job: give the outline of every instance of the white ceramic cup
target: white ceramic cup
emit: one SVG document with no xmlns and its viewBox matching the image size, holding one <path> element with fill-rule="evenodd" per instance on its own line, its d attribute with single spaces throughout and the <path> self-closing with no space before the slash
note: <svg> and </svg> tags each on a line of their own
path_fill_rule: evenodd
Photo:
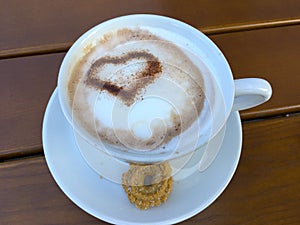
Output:
<svg viewBox="0 0 300 225">
<path fill-rule="evenodd" d="M 213 121 L 205 132 L 209 132 L 209 136 L 204 133 L 199 135 L 199 141 L 190 148 L 183 148 L 184 150 L 176 152 L 176 154 L 162 154 L 162 151 L 158 154 L 154 151 L 144 152 L 146 151 L 121 151 L 113 148 L 109 150 L 105 149 L 107 154 L 127 162 L 152 163 L 183 157 L 199 148 L 208 144 L 222 129 L 232 111 L 247 109 L 256 106 L 265 102 L 271 97 L 272 91 L 270 84 L 265 80 L 257 78 L 250 78 L 234 80 L 228 63 L 224 56 L 217 46 L 206 36 L 198 30 L 180 21 L 171 18 L 155 15 L 150 15 L 138 14 L 120 17 L 104 22 L 96 26 L 85 33 L 74 43 L 66 55 L 59 70 L 58 85 L 58 92 L 61 107 L 65 116 L 73 126 L 76 133 L 96 149 L 103 150 L 103 145 L 98 145 L 95 140 L 81 127 L 75 125 L 72 116 L 72 109 L 68 104 L 67 83 L 72 70 L 79 59 L 84 56 L 87 46 L 92 46 L 97 44 L 104 34 L 113 30 L 129 27 L 149 27 L 155 29 L 159 28 L 181 36 L 183 40 L 186 40 L 193 45 L 188 47 L 194 56 L 198 57 L 210 70 L 220 91 L 216 99 L 217 102 L 211 109 Z M 176 40 L 170 40 L 176 45 Z M 168 40 L 168 36 L 163 38 Z"/>
</svg>

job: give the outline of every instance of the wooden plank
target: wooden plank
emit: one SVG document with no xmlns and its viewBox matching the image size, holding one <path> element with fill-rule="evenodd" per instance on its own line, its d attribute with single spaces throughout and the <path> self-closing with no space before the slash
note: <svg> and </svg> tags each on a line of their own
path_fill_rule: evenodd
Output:
<svg viewBox="0 0 300 225">
<path fill-rule="evenodd" d="M 8 158 L 41 152 L 41 135 L 43 114 L 50 96 L 56 85 L 58 70 L 64 54 L 54 54 L 52 55 L 47 55 L 13 59 L 0 60 L 0 73 L 1 77 L 0 90 L 0 150 L 0 159 Z"/>
<path fill-rule="evenodd" d="M 240 23 L 224 25 L 215 26 L 199 28 L 198 29 L 202 31 L 204 34 L 209 35 L 220 34 L 238 32 L 253 30 L 264 29 L 280 27 L 286 26 L 299 25 L 300 23 L 300 18 L 291 18 L 287 19 L 274 20 L 266 21 L 252 22 L 244 23 Z"/>
<path fill-rule="evenodd" d="M 290 19 L 285 19 L 266 21 L 253 22 L 233 24 L 214 26 L 205 27 L 197 28 L 207 35 L 220 34 L 237 32 L 253 30 L 264 29 L 287 26 L 298 25 L 300 24 L 300 18 L 288 18 Z M 42 54 L 54 53 L 65 52 L 70 48 L 73 42 L 66 42 L 64 43 L 56 43 L 33 46 L 18 48 L 0 50 L 0 59 L 20 57 L 35 55 Z"/>
<path fill-rule="evenodd" d="M 287 224 L 300 224 L 300 218 L 298 207 L 300 203 L 299 184 L 300 174 L 300 138 L 300 114 L 294 116 L 278 118 L 260 121 L 243 123 L 244 140 L 242 154 L 237 171 L 233 179 L 225 191 L 214 203 L 201 213 L 180 224 L 230 225 L 235 224 L 272 224 L 276 225 Z M 29 224 L 44 224 L 46 219 L 48 224 L 104 224 L 81 210 L 70 201 L 56 185 L 48 170 L 43 157 L 37 157 L 22 160 L 10 161 L 0 164 L 0 212 L 1 224 L 21 224 L 25 221 Z"/>
<path fill-rule="evenodd" d="M 296 75 L 299 71 L 298 60 L 300 49 L 299 41 L 300 39 L 300 26 L 292 26 L 273 29 L 252 31 L 211 36 L 223 51 L 232 67 L 235 78 L 257 76 L 265 78 L 271 82 L 274 90 L 273 96 L 269 102 L 247 111 L 242 111 L 242 119 L 252 119 L 286 113 L 291 113 L 299 111 L 300 107 L 299 96 L 299 89 L 300 77 Z M 12 59 L 0 60 L 0 72 L 1 76 L 0 91 L 0 159 L 9 158 L 36 153 L 40 151 L 41 147 L 41 127 L 43 115 L 47 102 L 56 85 L 57 74 L 64 53 L 44 55 Z M 294 80 L 285 79 L 290 77 Z"/>
<path fill-rule="evenodd" d="M 145 0 L 141 1 L 137 0 L 122 1 L 114 0 L 91 0 L 87 3 L 81 0 L 63 1 L 56 0 L 50 1 L 29 0 L 24 3 L 24 1 L 18 0 L 5 1 L 1 0 L 0 3 L 0 28 L 1 32 L 0 39 L 0 51 L 6 50 L 10 51 L 30 47 L 39 48 L 39 46 L 60 45 L 66 43 L 72 43 L 80 35 L 91 27 L 108 19 L 122 15 L 138 13 L 151 13 L 164 15 L 180 19 L 198 28 L 217 26 L 240 23 L 249 23 L 261 21 L 278 20 L 292 18 L 299 18 L 300 2 L 293 0 L 272 0 L 250 1 L 246 3 L 236 0 L 226 1 L 226 5 L 218 0 L 193 1 L 169 0 Z"/>
<path fill-rule="evenodd" d="M 228 187 L 218 200 L 200 215 L 195 217 L 183 224 L 205 224 L 212 225 L 251 224 L 286 224 L 295 225 L 300 223 L 299 207 L 300 201 L 300 183 L 298 182 L 300 178 L 300 166 L 299 162 L 300 158 L 300 114 L 296 116 L 267 120 L 256 122 L 251 122 L 243 123 L 243 148 L 241 157 L 237 171 Z"/>
<path fill-rule="evenodd" d="M 38 157 L 36 158 L 26 159 L 8 162 L 0 164 L 0 176 L 1 180 L 0 195 L 0 217 L 1 219 L 0 224 L 25 224 L 30 224 L 34 225 L 47 224 L 106 224 L 99 222 L 93 217 L 84 212 L 71 202 L 62 192 L 53 179 L 50 173 L 43 157 Z"/>
<path fill-rule="evenodd" d="M 220 47 L 231 66 L 235 78 L 256 77 L 261 77 L 267 79 L 271 84 L 273 88 L 273 95 L 269 102 L 249 110 L 241 112 L 243 119 L 249 119 L 279 114 L 296 112 L 300 110 L 300 92 L 299 85 L 300 81 L 299 70 L 300 36 L 300 26 L 276 28 L 234 33 L 215 35 L 210 36 L 215 43 Z"/>
</svg>

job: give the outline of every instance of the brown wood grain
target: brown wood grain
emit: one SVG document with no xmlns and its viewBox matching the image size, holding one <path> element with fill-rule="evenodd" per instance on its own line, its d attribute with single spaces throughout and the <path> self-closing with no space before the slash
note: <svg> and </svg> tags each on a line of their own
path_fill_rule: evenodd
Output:
<svg viewBox="0 0 300 225">
<path fill-rule="evenodd" d="M 300 49 L 299 41 L 300 39 L 300 26 L 293 26 L 289 27 L 285 27 L 217 35 L 210 36 L 224 52 L 232 68 L 235 78 L 250 77 L 258 76 L 269 80 L 273 87 L 273 96 L 269 102 L 250 110 L 241 112 L 243 119 L 251 119 L 280 114 L 297 112 L 300 108 L 300 96 L 299 85 L 300 81 L 298 60 Z M 0 111 L 0 159 L 10 158 L 40 152 L 41 146 L 41 130 L 42 120 L 46 105 L 49 98 L 56 85 L 57 75 L 64 53 L 52 54 L 1 60 L 0 61 L 0 72 L 1 76 L 0 91 L 0 102 L 1 106 Z"/>
<path fill-rule="evenodd" d="M 83 211 L 68 199 L 54 181 L 47 167 L 43 153 L 41 137 L 42 123 L 45 109 L 50 96 L 56 86 L 57 74 L 62 60 L 66 52 L 75 40 L 84 32 L 99 23 L 117 16 L 136 13 L 151 13 L 169 16 L 186 22 L 206 33 L 222 50 L 229 62 L 235 78 L 260 77 L 267 79 L 273 87 L 273 95 L 270 101 L 258 107 L 241 112 L 243 123 L 243 149 L 238 168 L 228 187 L 214 203 L 201 213 L 179 224 L 235 225 L 250 224 L 298 225 L 300 221 L 299 207 L 300 203 L 300 95 L 299 57 L 300 47 L 300 1 L 294 0 L 227 1 L 213 0 L 196 1 L 192 0 L 130 0 L 126 1 L 112 0 L 64 0 L 43 1 L 37 0 L 14 0 L 8 1 L 0 0 L 0 171 L 0 225 L 13 224 L 106 224 Z"/>
<path fill-rule="evenodd" d="M 300 223 L 299 204 L 300 206 L 300 166 L 299 162 L 300 158 L 300 114 L 296 116 L 286 117 L 255 122 L 251 122 L 243 123 L 243 148 L 241 157 L 237 171 L 225 192 L 220 197 L 217 201 L 201 214 L 181 224 L 206 224 L 210 225 L 257 224 L 276 224 L 295 225 Z"/>
<path fill-rule="evenodd" d="M 54 181 L 46 165 L 43 157 L 35 157 L 37 158 L 32 158 L 8 162 L 0 164 L 0 191 L 1 189 L 0 198 L 0 224 L 5 225 L 10 224 L 14 225 L 29 224 L 34 224 L 38 225 L 45 224 L 101 224 L 94 218 L 81 210 L 68 199 Z"/>
<path fill-rule="evenodd" d="M 273 95 L 269 102 L 249 110 L 241 112 L 243 119 L 248 119 L 279 114 L 285 113 L 298 112 L 300 109 L 300 92 L 299 85 L 300 81 L 299 70 L 300 34 L 300 26 L 287 27 L 257 30 L 215 35 L 209 36 L 222 50 L 230 65 L 235 78 L 258 77 L 265 78 L 271 83 L 273 90 Z"/>
<path fill-rule="evenodd" d="M 272 0 L 250 1 L 245 2 L 236 0 L 232 0 L 224 2 L 219 0 L 207 0 L 199 1 L 189 0 L 185 1 L 177 0 L 130 0 L 126 1 L 110 0 L 91 0 L 87 2 L 79 0 L 72 0 L 62 1 L 58 0 L 50 1 L 28 0 L 29 1 L 14 0 L 8 1 L 0 0 L 0 28 L 1 32 L 0 39 L 0 50 L 17 51 L 16 49 L 30 47 L 28 48 L 43 46 L 60 45 L 66 43 L 72 43 L 81 34 L 93 26 L 106 20 L 117 16 L 136 13 L 151 13 L 164 15 L 176 18 L 186 22 L 198 28 L 210 26 L 223 26 L 228 24 L 245 23 L 293 18 L 299 18 L 300 6 L 300 2 L 295 0 Z"/>
<path fill-rule="evenodd" d="M 0 149 L 0 158 L 12 157 L 41 152 L 41 134 L 43 115 L 49 98 L 56 85 L 58 71 L 64 54 L 54 54 L 52 55 L 46 55 L 4 60 L 0 60 L 0 74 L 1 78 L 0 89 Z"/>
<path fill-rule="evenodd" d="M 264 29 L 296 25 L 300 25 L 300 17 L 298 18 L 293 18 L 272 20 L 251 22 L 241 23 L 222 25 L 203 27 L 195 27 L 200 30 L 205 34 L 209 35 L 229 33 L 240 32 L 244 31 Z M 44 54 L 66 52 L 71 46 L 74 43 L 70 41 L 69 42 L 59 43 L 54 43 L 46 44 L 31 46 L 0 50 L 0 60 L 3 59 L 11 58 L 28 56 Z"/>
<path fill-rule="evenodd" d="M 275 20 L 259 21 L 255 21 L 243 23 L 227 24 L 226 25 L 212 26 L 197 28 L 200 30 L 205 34 L 207 35 L 222 34 L 229 33 L 246 31 L 264 29 L 280 27 L 287 26 L 299 25 L 300 23 L 300 17 L 296 18 L 280 19 Z"/>
<path fill-rule="evenodd" d="M 201 213 L 180 224 L 232 225 L 245 224 L 254 224 L 295 225 L 300 223 L 299 205 L 300 201 L 300 166 L 299 162 L 300 158 L 300 114 L 294 116 L 243 123 L 243 150 L 237 171 L 229 185 L 220 197 L 210 206 Z M 0 224 L 24 224 L 24 220 L 29 224 L 105 224 L 81 210 L 70 201 L 56 185 L 48 170 L 43 157 L 25 159 L 0 163 Z"/>
</svg>

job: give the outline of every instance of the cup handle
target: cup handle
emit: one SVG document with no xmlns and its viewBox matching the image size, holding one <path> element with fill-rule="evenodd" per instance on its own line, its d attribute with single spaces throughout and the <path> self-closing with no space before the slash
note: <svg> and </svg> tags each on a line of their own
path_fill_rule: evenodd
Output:
<svg viewBox="0 0 300 225">
<path fill-rule="evenodd" d="M 266 80 L 258 78 L 245 78 L 241 79 L 238 79 L 234 80 L 235 88 L 235 94 L 233 106 L 232 111 L 237 111 L 251 108 L 259 105 L 269 100 L 272 94 L 272 89 L 270 84 Z"/>
</svg>

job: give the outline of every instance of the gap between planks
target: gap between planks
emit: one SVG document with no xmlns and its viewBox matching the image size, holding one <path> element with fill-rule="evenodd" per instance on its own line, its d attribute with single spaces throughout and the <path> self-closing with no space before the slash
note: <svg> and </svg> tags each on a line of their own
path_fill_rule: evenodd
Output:
<svg viewBox="0 0 300 225">
<path fill-rule="evenodd" d="M 18 148 L 13 149 L 9 149 L 3 153 L 3 152 L 0 151 L 0 164 L 3 163 L 11 161 L 27 159 L 28 158 L 33 158 L 37 157 L 44 156 L 43 148 L 42 144 L 38 144 L 32 147 L 17 149 Z M 258 123 L 264 121 L 280 119 L 285 118 L 296 118 L 300 116 L 300 111 L 296 111 L 298 112 L 284 114 L 268 116 L 267 117 L 242 120 L 242 125 L 248 123 Z"/>
<path fill-rule="evenodd" d="M 198 28 L 202 32 L 207 35 L 212 35 L 238 32 L 254 30 L 264 29 L 287 26 L 300 25 L 300 17 L 298 18 L 292 18 L 276 20 L 262 21 L 243 23 L 232 24 L 226 25 L 213 26 Z M 67 52 L 73 43 L 74 42 L 66 42 L 62 43 L 47 44 L 27 47 L 19 48 L 12 49 L 0 50 L 0 59 L 3 59 L 20 57 L 36 55 L 47 54 L 54 53 Z"/>
</svg>

